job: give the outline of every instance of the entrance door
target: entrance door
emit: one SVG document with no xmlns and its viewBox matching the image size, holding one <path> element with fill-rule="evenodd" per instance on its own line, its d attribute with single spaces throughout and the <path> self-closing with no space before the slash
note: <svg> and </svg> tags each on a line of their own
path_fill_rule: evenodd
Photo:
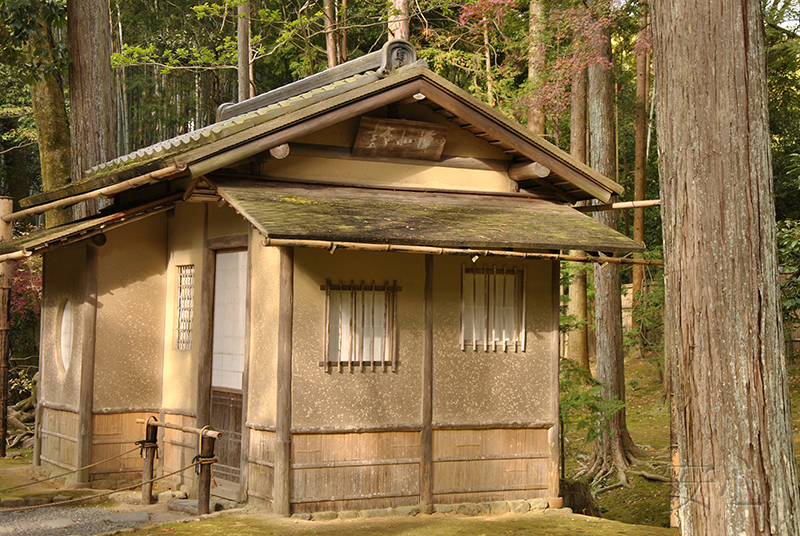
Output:
<svg viewBox="0 0 800 536">
<path fill-rule="evenodd" d="M 214 465 L 214 475 L 219 487 L 212 489 L 212 494 L 234 499 L 238 499 L 241 474 L 241 460 L 243 389 L 245 356 L 246 276 L 247 251 L 219 251 L 216 255 L 214 302 L 210 426 L 224 435 L 215 443 L 215 453 L 220 461 Z"/>
</svg>

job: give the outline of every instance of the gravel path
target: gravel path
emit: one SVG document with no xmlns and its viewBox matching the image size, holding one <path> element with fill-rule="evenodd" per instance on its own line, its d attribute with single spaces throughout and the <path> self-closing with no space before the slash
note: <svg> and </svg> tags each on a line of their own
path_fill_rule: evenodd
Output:
<svg viewBox="0 0 800 536">
<path fill-rule="evenodd" d="M 75 507 L 57 506 L 4 514 L 0 512 L 0 535 L 35 536 L 94 535 L 129 528 L 134 528 L 173 521 L 187 517 L 188 515 L 168 510 L 164 505 L 139 506 L 135 507 L 122 504 L 112 508 L 99 506 Z"/>
</svg>

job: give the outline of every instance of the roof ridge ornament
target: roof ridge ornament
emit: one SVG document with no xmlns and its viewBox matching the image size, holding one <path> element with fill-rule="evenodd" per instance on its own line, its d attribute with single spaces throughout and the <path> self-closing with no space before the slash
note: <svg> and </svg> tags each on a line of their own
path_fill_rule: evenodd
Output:
<svg viewBox="0 0 800 536">
<path fill-rule="evenodd" d="M 400 39 L 395 39 L 387 42 L 381 49 L 381 64 L 379 68 L 376 72 L 380 78 L 384 78 L 393 71 L 402 67 L 413 64 L 417 61 L 416 51 L 412 44 L 406 40 Z"/>
</svg>

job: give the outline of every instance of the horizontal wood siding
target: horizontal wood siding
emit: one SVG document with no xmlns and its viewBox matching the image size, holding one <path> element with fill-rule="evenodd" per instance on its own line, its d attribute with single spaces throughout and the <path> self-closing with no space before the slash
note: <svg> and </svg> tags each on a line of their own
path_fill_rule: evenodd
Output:
<svg viewBox="0 0 800 536">
<path fill-rule="evenodd" d="M 486 429 L 482 430 L 433 430 L 433 489 L 434 503 L 478 502 L 543 497 L 547 496 L 549 453 L 548 433 L 546 429 Z"/>
<path fill-rule="evenodd" d="M 91 468 L 90 473 L 90 480 L 109 479 L 141 479 L 142 473 L 142 458 L 138 449 L 120 457 L 116 457 L 136 447 L 135 442 L 145 438 L 145 425 L 136 423 L 136 419 L 147 419 L 151 416 L 158 418 L 156 413 L 142 412 L 133 413 L 99 414 L 93 415 L 91 457 L 92 464 L 114 457 L 116 458 Z"/>
<path fill-rule="evenodd" d="M 370 433 L 320 434 L 299 434 L 292 437 L 291 498 L 292 512 L 311 512 L 327 510 L 350 510 L 415 505 L 419 503 L 419 470 L 420 440 L 418 432 L 376 432 Z"/>
<path fill-rule="evenodd" d="M 163 439 L 159 439 L 160 447 L 159 454 L 163 457 L 162 474 L 167 474 L 178 470 L 191 464 L 193 459 L 198 453 L 198 435 L 168 428 L 160 428 L 160 436 L 163 432 Z M 172 414 L 164 414 L 164 421 L 186 427 L 196 428 L 196 417 Z M 194 482 L 195 472 L 193 468 L 171 477 L 171 480 L 182 485 L 192 486 Z"/>
<path fill-rule="evenodd" d="M 275 432 L 249 429 L 249 444 L 247 469 L 248 473 L 248 487 L 247 494 L 251 502 L 263 506 L 271 507 L 273 496 L 275 450 Z"/>
<path fill-rule="evenodd" d="M 78 427 L 78 413 L 43 407 L 41 418 L 41 460 L 42 466 L 66 470 L 75 470 Z"/>
</svg>

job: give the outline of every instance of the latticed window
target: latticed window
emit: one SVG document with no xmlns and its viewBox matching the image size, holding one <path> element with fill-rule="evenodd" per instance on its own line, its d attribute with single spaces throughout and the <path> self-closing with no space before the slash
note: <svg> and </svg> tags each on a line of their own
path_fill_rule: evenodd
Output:
<svg viewBox="0 0 800 536">
<path fill-rule="evenodd" d="M 193 313 L 194 278 L 195 270 L 194 265 L 186 265 L 182 266 L 178 266 L 178 288 L 176 346 L 178 350 L 190 350 L 191 346 L 192 321 Z"/>
<path fill-rule="evenodd" d="M 476 351 L 480 345 L 486 351 L 525 351 L 525 268 L 489 267 L 467 267 L 462 264 L 462 314 L 461 349 L 465 350 L 469 345 Z"/>
<path fill-rule="evenodd" d="M 333 366 L 341 369 L 346 366 L 352 368 L 359 366 L 363 369 L 380 370 L 396 370 L 396 320 L 397 292 L 402 289 L 395 282 L 378 285 L 374 281 L 369 284 L 352 282 L 345 284 L 341 281 L 335 286 L 329 279 L 321 289 L 326 292 L 325 356 L 322 364 L 328 372 Z"/>
</svg>

